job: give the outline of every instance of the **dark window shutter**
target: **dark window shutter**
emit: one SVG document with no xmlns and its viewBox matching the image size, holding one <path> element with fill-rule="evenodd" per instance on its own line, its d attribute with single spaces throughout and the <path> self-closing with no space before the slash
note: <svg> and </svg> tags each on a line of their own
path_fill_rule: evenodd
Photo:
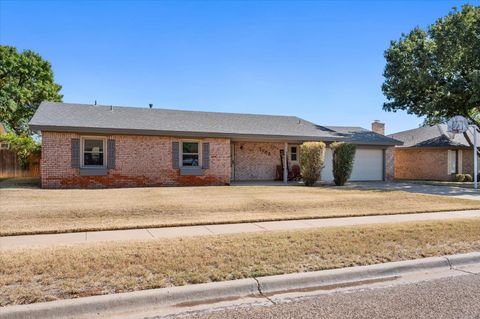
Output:
<svg viewBox="0 0 480 319">
<path fill-rule="evenodd" d="M 110 138 L 107 142 L 107 168 L 110 169 L 115 169 L 116 150 L 115 147 L 116 147 L 115 140 L 111 139 Z"/>
<path fill-rule="evenodd" d="M 180 162 L 179 155 L 179 142 L 172 142 L 172 168 L 175 169 L 179 169 L 179 160 Z"/>
<path fill-rule="evenodd" d="M 202 150 L 202 168 L 207 169 L 209 168 L 210 152 L 209 143 L 203 143 Z"/>
<path fill-rule="evenodd" d="M 79 168 L 80 166 L 80 139 L 76 138 L 72 139 L 71 140 L 71 167 L 74 168 Z"/>
</svg>

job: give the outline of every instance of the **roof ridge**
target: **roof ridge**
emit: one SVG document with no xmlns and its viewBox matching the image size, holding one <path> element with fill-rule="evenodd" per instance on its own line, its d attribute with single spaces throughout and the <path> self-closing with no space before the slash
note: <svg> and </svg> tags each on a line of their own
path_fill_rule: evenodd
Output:
<svg viewBox="0 0 480 319">
<path fill-rule="evenodd" d="M 257 116 L 274 117 L 291 118 L 295 118 L 299 119 L 303 121 L 310 122 L 306 120 L 297 116 L 291 115 L 266 114 L 250 113 L 223 112 L 217 111 L 212 111 L 190 110 L 181 109 L 163 108 L 152 108 L 131 106 L 113 105 L 98 104 L 96 105 L 92 104 L 80 103 L 58 102 L 45 101 L 41 104 L 58 104 L 66 106 L 75 106 L 98 107 L 113 108 L 141 110 L 164 111 L 180 112 L 191 113 L 216 114 L 234 115 Z"/>
</svg>

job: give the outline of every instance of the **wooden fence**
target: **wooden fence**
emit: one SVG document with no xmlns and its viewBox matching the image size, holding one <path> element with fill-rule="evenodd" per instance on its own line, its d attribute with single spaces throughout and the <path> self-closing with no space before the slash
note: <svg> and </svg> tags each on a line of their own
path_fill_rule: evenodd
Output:
<svg viewBox="0 0 480 319">
<path fill-rule="evenodd" d="M 17 157 L 11 150 L 0 150 L 0 178 L 11 177 L 40 177 L 40 156 L 32 156 L 29 161 L 29 163 L 26 168 L 23 168 L 19 165 Z"/>
</svg>

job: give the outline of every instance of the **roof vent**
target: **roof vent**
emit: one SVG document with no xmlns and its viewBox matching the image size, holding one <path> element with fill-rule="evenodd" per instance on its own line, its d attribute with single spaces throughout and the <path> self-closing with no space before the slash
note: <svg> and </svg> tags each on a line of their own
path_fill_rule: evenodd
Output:
<svg viewBox="0 0 480 319">
<path fill-rule="evenodd" d="M 149 106 L 150 110 L 151 108 L 152 110 L 153 104 L 150 103 Z"/>
</svg>

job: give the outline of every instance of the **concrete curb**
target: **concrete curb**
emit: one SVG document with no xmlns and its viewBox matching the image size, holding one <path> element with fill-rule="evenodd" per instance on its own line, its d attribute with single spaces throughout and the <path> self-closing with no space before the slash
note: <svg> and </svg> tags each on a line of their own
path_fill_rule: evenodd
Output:
<svg viewBox="0 0 480 319">
<path fill-rule="evenodd" d="M 305 289 L 343 284 L 350 282 L 355 282 L 372 279 L 386 277 L 398 276 L 404 273 L 442 268 L 449 269 L 450 265 L 446 258 L 442 257 L 431 257 L 422 259 L 387 263 L 328 270 L 304 273 L 298 273 L 257 278 L 261 291 L 265 294 L 272 294 L 278 292 Z"/>
<path fill-rule="evenodd" d="M 405 261 L 312 272 L 263 277 L 176 287 L 146 290 L 142 291 L 89 297 L 82 298 L 0 308 L 0 319 L 13 319 L 36 318 L 54 319 L 61 318 L 90 318 L 107 316 L 112 313 L 142 311 L 161 307 L 207 303 L 224 300 L 230 300 L 250 296 L 260 296 L 297 290 L 312 289 L 338 285 L 354 285 L 363 281 L 386 278 L 418 271 L 449 269 L 458 266 L 476 263 L 480 263 L 480 253 L 472 253 Z"/>
<path fill-rule="evenodd" d="M 81 298 L 7 307 L 0 309 L 0 319 L 15 319 L 38 318 L 50 319 L 63 318 L 92 318 L 104 316 L 112 313 L 125 312 L 148 309 L 152 307 L 167 306 L 172 306 L 178 304 L 234 298 L 258 294 L 258 285 L 254 278 L 238 280 L 165 288 L 147 290 L 125 293 L 87 297 Z"/>
<path fill-rule="evenodd" d="M 451 267 L 453 267 L 471 264 L 478 263 L 480 263 L 480 253 L 474 252 L 472 253 L 460 254 L 448 256 L 444 256 L 449 262 Z"/>
</svg>

